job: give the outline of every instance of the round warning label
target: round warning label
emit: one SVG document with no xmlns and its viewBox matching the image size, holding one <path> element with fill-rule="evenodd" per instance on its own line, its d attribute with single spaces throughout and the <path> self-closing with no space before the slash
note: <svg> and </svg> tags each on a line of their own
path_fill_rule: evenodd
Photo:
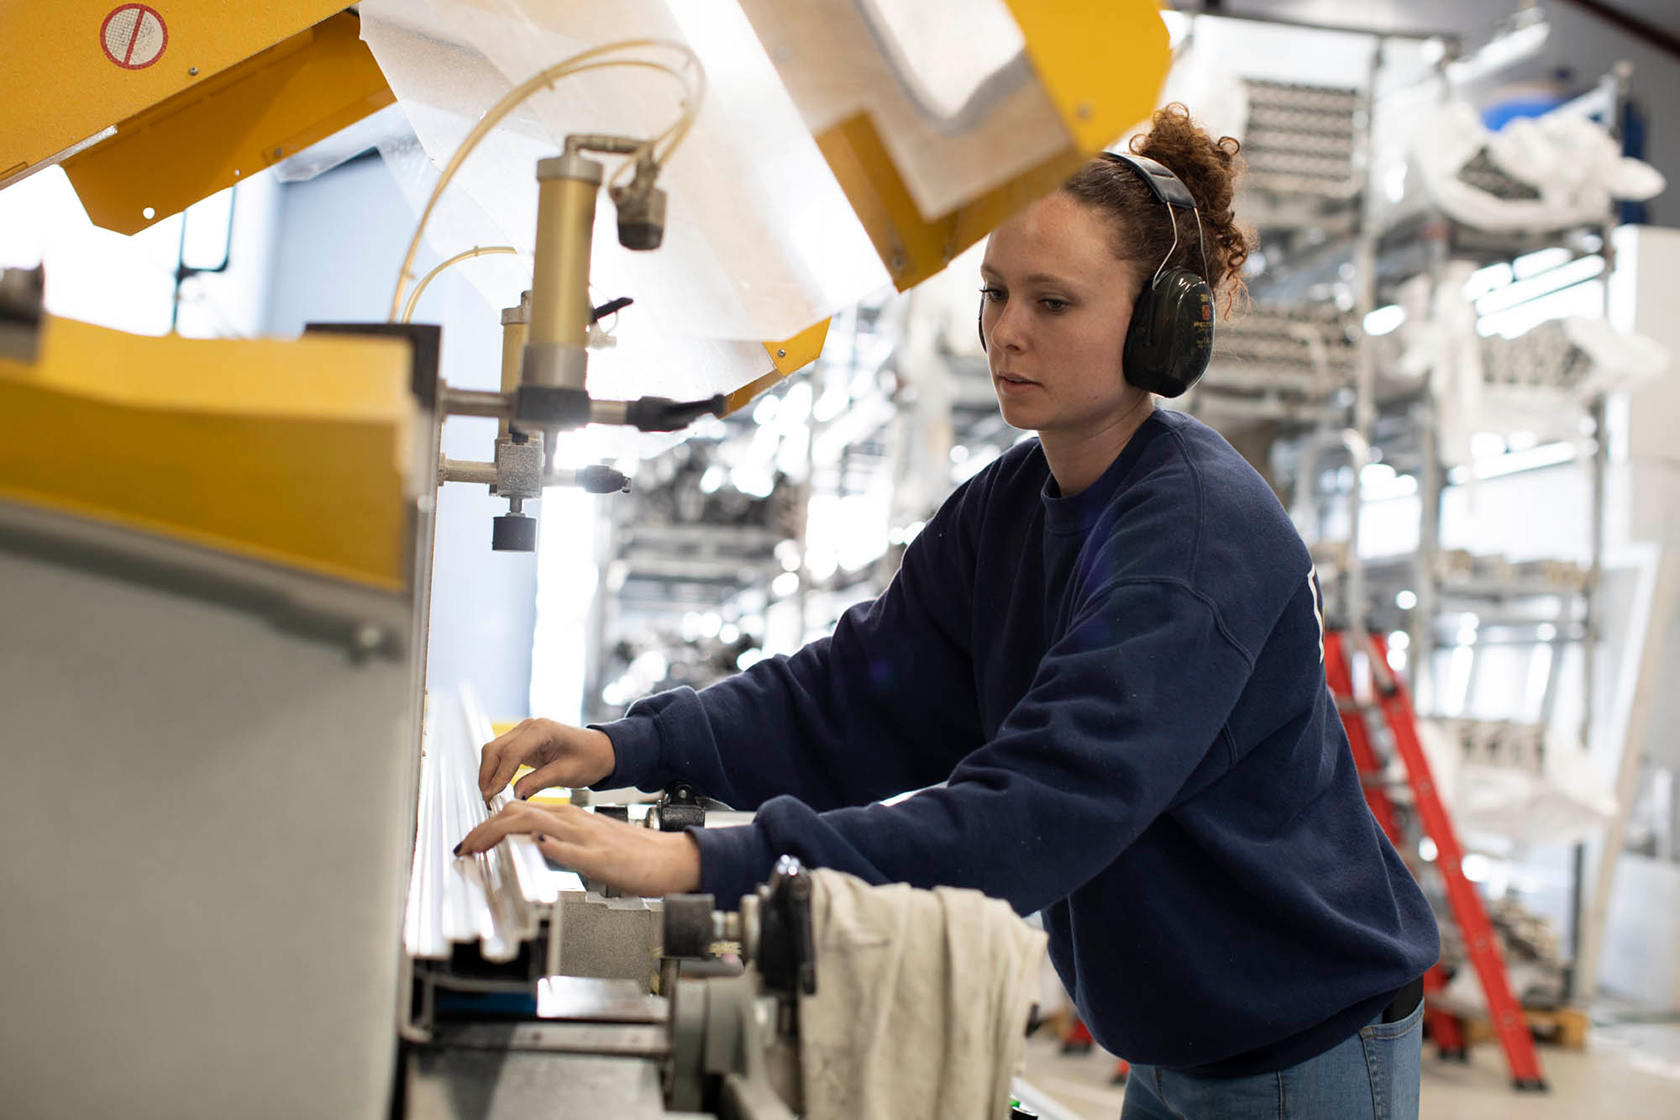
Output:
<svg viewBox="0 0 1680 1120">
<path fill-rule="evenodd" d="M 128 3 L 114 8 L 105 18 L 100 29 L 101 46 L 111 62 L 126 69 L 137 70 L 149 67 L 159 59 L 167 46 L 168 36 L 166 25 L 158 11 L 146 4 Z"/>
</svg>

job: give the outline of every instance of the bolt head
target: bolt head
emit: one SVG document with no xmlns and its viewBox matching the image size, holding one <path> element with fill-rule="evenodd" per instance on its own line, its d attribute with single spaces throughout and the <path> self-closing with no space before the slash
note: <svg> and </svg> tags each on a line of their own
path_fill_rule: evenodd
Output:
<svg viewBox="0 0 1680 1120">
<path fill-rule="evenodd" d="M 778 349 L 776 352 L 776 356 L 779 358 L 786 358 L 786 349 Z"/>
</svg>

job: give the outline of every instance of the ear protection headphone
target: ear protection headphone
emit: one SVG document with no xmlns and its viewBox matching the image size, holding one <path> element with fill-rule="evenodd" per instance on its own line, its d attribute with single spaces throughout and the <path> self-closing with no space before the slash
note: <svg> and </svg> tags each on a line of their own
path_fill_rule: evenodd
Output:
<svg viewBox="0 0 1680 1120">
<path fill-rule="evenodd" d="M 1178 242 L 1177 210 L 1189 210 L 1195 218 L 1204 271 L 1208 269 L 1199 212 L 1187 187 L 1169 168 L 1150 158 L 1125 153 L 1103 152 L 1102 157 L 1132 169 L 1158 201 L 1165 205 L 1173 225 L 1173 241 L 1167 255 L 1135 301 L 1123 348 L 1123 367 L 1126 380 L 1138 388 L 1167 397 L 1177 397 L 1189 389 L 1207 369 L 1212 352 L 1214 332 L 1212 291 L 1208 283 L 1189 269 L 1166 266 L 1176 254 Z M 983 328 L 985 298 L 982 294 L 980 338 L 983 351 L 987 346 Z"/>
</svg>

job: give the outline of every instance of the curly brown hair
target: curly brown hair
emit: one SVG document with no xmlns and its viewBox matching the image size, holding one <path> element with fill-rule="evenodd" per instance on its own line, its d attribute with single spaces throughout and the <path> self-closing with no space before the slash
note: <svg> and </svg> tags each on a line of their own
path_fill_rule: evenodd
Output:
<svg viewBox="0 0 1680 1120">
<path fill-rule="evenodd" d="M 1160 204 L 1133 170 L 1101 156 L 1092 159 L 1061 188 L 1083 203 L 1108 212 L 1115 220 L 1114 252 L 1133 265 L 1144 282 L 1172 251 L 1168 267 L 1183 267 L 1204 278 L 1224 305 L 1224 317 L 1229 320 L 1234 304 L 1246 290 L 1240 274 L 1255 239 L 1251 227 L 1237 219 L 1232 207 L 1236 182 L 1244 168 L 1239 142 L 1230 136 L 1215 139 L 1195 123 L 1185 105 L 1173 102 L 1154 113 L 1149 131 L 1133 138 L 1128 148 L 1134 154 L 1151 158 L 1168 167 L 1187 186 L 1199 212 L 1206 257 L 1205 267 L 1192 220 L 1187 231 L 1182 217 Z M 1175 218 L 1179 222 L 1176 252 L 1172 250 Z"/>
</svg>

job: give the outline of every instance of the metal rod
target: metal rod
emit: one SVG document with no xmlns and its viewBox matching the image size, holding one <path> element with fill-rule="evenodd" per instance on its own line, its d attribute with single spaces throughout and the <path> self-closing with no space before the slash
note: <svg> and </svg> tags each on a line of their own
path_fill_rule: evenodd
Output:
<svg viewBox="0 0 1680 1120">
<path fill-rule="evenodd" d="M 1361 328 L 1355 356 L 1355 373 L 1352 429 L 1343 436 L 1352 461 L 1352 488 L 1350 496 L 1349 535 L 1346 569 L 1347 602 L 1343 605 L 1350 631 L 1361 643 L 1367 631 L 1366 580 L 1358 545 L 1363 501 L 1363 469 L 1369 460 L 1369 444 L 1375 416 L 1375 341 Z M 1366 90 L 1363 97 L 1367 123 L 1362 138 L 1365 179 L 1354 258 L 1354 312 L 1360 325 L 1375 308 L 1377 225 L 1371 130 L 1377 83 L 1382 63 L 1381 45 L 1372 51 Z"/>
<path fill-rule="evenodd" d="M 1440 455 L 1439 434 L 1440 412 L 1435 386 L 1439 380 L 1432 372 L 1417 407 L 1421 463 L 1418 471 L 1419 534 L 1413 592 L 1415 599 L 1410 618 L 1408 668 L 1416 714 L 1425 715 L 1440 712 L 1434 668 L 1435 641 L 1434 625 L 1437 608 L 1437 562 L 1440 549 L 1442 498 L 1446 483 Z M 1428 248 L 1426 268 L 1432 293 L 1440 289 L 1446 280 L 1451 235 L 1445 219 L 1438 209 L 1433 209 L 1424 225 Z M 1437 62 L 1434 70 L 1442 102 L 1451 98 L 1451 86 L 1445 75 L 1446 57 Z"/>
<path fill-rule="evenodd" d="M 1612 25 L 1655 49 L 1667 54 L 1672 58 L 1680 58 L 1680 37 L 1672 34 L 1654 22 L 1645 20 L 1601 0 L 1564 0 L 1576 7 L 1583 9 L 1599 19 Z"/>
<path fill-rule="evenodd" d="M 440 455 L 438 464 L 437 479 L 439 485 L 450 482 L 485 485 L 496 485 L 499 480 L 498 469 L 493 462 L 455 459 Z M 541 484 L 544 488 L 553 487 L 569 487 L 579 485 L 580 470 L 566 468 L 545 470 L 541 478 Z"/>
<path fill-rule="evenodd" d="M 499 480 L 495 463 L 453 459 L 439 455 L 438 483 L 454 482 L 493 485 Z"/>
<path fill-rule="evenodd" d="M 522 294 L 520 303 L 514 307 L 504 309 L 501 314 L 503 333 L 500 385 L 501 392 L 510 398 L 518 390 L 523 351 L 528 339 L 528 326 L 530 317 L 531 293 L 527 291 Z M 505 439 L 509 434 L 509 418 L 504 416 L 499 419 L 498 436 Z"/>
<path fill-rule="evenodd" d="M 1580 735 L 1583 748 L 1590 752 L 1594 720 L 1605 529 L 1605 509 L 1609 453 L 1606 399 L 1601 393 L 1589 409 L 1594 428 L 1589 515 L 1590 552 L 1587 578 L 1582 593 L 1582 696 Z M 1587 928 L 1585 868 L 1586 844 L 1577 842 L 1572 855 L 1569 926 L 1572 966 L 1566 973 L 1563 997 L 1568 999 L 1593 996 L 1597 978 L 1598 931 Z M 1631 68 L 1626 62 L 1615 65 L 1599 87 L 1609 87 L 1611 106 L 1605 125 L 1610 137 L 1621 140 L 1621 110 L 1631 78 Z M 1617 261 L 1613 234 L 1618 210 L 1614 203 L 1601 228 L 1601 257 L 1602 314 L 1608 319 L 1610 283 Z M 1600 912 L 1619 852 L 1603 851 L 1594 887 L 1594 908 Z M 1604 832 L 1604 845 L 1621 844 L 1621 829 L 1614 824 Z M 1618 808 L 1618 822 L 1625 821 L 1627 807 Z"/>
<path fill-rule="evenodd" d="M 513 412 L 513 396 L 498 391 L 461 389 L 446 385 L 440 385 L 438 401 L 440 412 L 445 415 L 480 416 L 498 418 L 511 416 Z"/>
<path fill-rule="evenodd" d="M 1380 38 L 1421 41 L 1439 39 L 1449 44 L 1462 43 L 1461 34 L 1451 31 L 1378 29 L 1342 24 L 1334 24 L 1296 18 L 1288 18 L 1265 12 L 1248 13 L 1228 10 L 1222 4 L 1204 3 L 1202 10 L 1186 13 L 1197 19 L 1209 18 L 1238 20 L 1307 30 L 1364 35 Z"/>
</svg>

